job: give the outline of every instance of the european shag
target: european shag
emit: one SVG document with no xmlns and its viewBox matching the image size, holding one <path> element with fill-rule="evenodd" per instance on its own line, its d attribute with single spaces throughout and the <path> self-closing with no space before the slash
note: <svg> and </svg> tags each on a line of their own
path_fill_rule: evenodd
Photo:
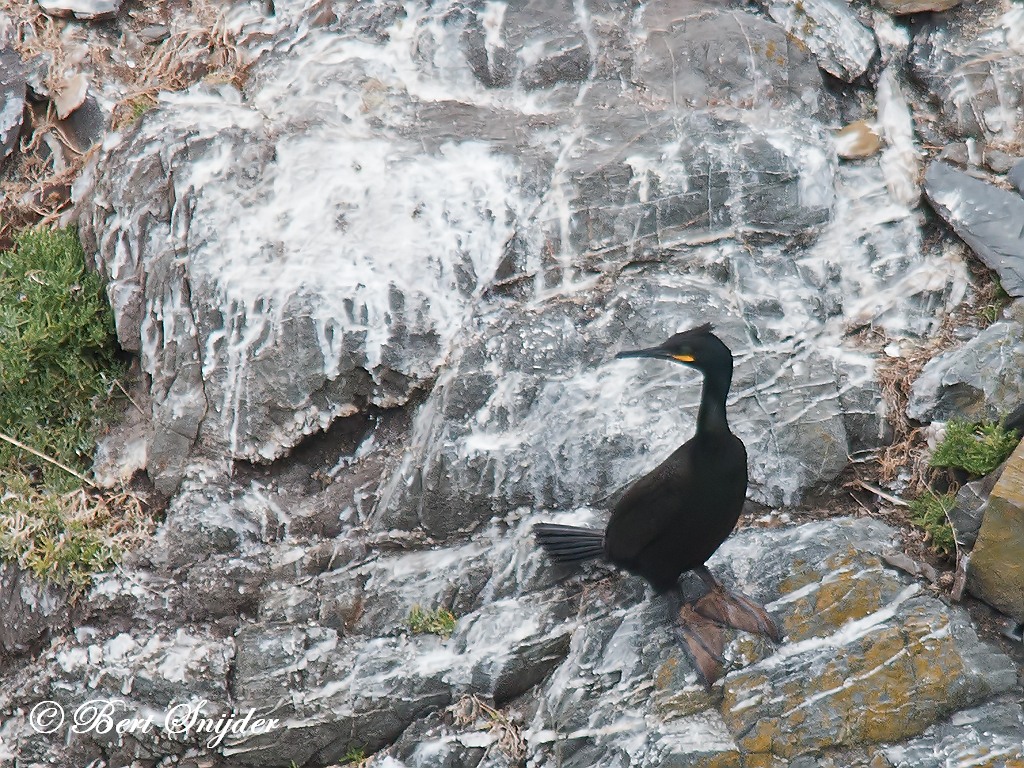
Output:
<svg viewBox="0 0 1024 768">
<path fill-rule="evenodd" d="M 723 625 L 766 635 L 777 642 L 782 638 L 765 609 L 748 598 L 726 591 L 704 564 L 734 529 L 743 507 L 747 486 L 747 457 L 743 442 L 729 430 L 726 413 L 726 400 L 732 380 L 733 360 L 731 352 L 707 324 L 675 335 L 657 347 L 621 352 L 616 358 L 652 358 L 679 362 L 699 370 L 705 375 L 695 434 L 655 469 L 629 486 L 615 505 L 605 531 L 543 523 L 532 527 L 537 540 L 555 562 L 570 563 L 600 558 L 646 579 L 658 593 L 680 592 L 679 579 L 684 572 L 694 571 L 711 591 L 692 604 L 683 604 L 678 611 L 680 631 L 707 685 L 711 685 L 722 672 Z"/>
</svg>

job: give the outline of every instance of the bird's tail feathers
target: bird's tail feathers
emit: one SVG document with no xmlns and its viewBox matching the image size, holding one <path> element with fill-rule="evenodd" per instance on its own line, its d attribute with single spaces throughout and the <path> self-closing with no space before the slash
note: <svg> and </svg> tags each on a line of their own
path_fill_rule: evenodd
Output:
<svg viewBox="0 0 1024 768">
<path fill-rule="evenodd" d="M 604 535 L 603 531 L 572 526 L 544 523 L 536 523 L 532 530 L 537 541 L 552 559 L 560 563 L 568 563 L 579 562 L 602 557 L 604 553 Z"/>
</svg>

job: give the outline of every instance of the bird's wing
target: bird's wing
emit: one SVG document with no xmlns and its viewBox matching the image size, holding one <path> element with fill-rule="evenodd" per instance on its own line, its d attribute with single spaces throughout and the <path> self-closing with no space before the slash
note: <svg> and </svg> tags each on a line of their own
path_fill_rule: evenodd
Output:
<svg viewBox="0 0 1024 768">
<path fill-rule="evenodd" d="M 680 468 L 689 466 L 689 444 L 681 447 L 659 466 L 627 488 L 616 504 L 609 521 L 606 533 L 606 547 L 609 558 L 614 562 L 629 562 L 667 529 L 677 519 L 690 493 L 687 481 L 693 474 Z"/>
</svg>

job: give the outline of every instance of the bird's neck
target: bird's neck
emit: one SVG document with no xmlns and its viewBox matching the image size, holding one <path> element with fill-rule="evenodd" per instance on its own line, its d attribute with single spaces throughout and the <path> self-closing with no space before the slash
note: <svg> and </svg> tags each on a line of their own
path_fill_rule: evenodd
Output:
<svg viewBox="0 0 1024 768">
<path fill-rule="evenodd" d="M 730 376 L 706 375 L 703 387 L 697 422 L 697 434 L 703 434 L 708 435 L 729 433 L 726 411 L 726 401 L 730 386 Z"/>
</svg>

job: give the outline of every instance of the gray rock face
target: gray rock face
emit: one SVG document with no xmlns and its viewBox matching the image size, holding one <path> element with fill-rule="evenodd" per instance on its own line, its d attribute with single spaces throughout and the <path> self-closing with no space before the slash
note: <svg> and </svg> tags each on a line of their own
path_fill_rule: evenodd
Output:
<svg viewBox="0 0 1024 768">
<path fill-rule="evenodd" d="M 0 628 L 0 667 L 2 667 L 4 658 L 23 654 L 40 641 L 48 630 L 60 627 L 67 622 L 69 614 L 69 590 L 53 584 L 45 584 L 15 564 L 3 563 L 0 567 L 0 615 L 5 616 Z"/>
<path fill-rule="evenodd" d="M 1024 193 L 1024 160 L 1017 160 L 1007 174 L 1007 180 L 1020 192 Z"/>
<path fill-rule="evenodd" d="M 156 587 L 129 573 L 103 583 L 100 591 L 111 597 L 70 636 L 42 653 L 48 664 L 26 667 L 0 691 L 6 746 L 27 759 L 80 762 L 100 758 L 128 762 L 142 754 L 201 756 L 219 766 L 329 765 L 354 748 L 383 749 L 375 765 L 514 765 L 510 748 L 536 765 L 612 766 L 627 757 L 639 766 L 769 760 L 806 761 L 842 753 L 850 765 L 865 766 L 878 751 L 906 761 L 932 745 L 945 751 L 976 749 L 985 730 L 996 732 L 1000 755 L 1021 759 L 1020 691 L 1011 660 L 979 641 L 964 610 L 948 606 L 881 558 L 895 532 L 869 519 L 822 522 L 785 529 L 744 531 L 728 541 L 709 564 L 724 581 L 765 603 L 787 636 L 779 647 L 739 632 L 726 647 L 731 669 L 712 694 L 704 690 L 672 630 L 670 601 L 649 596 L 638 579 L 594 570 L 568 580 L 536 553 L 530 532 L 531 519 L 506 519 L 481 530 L 471 543 L 392 553 L 382 548 L 325 559 L 290 541 L 274 547 L 249 618 L 225 636 L 222 624 L 192 623 L 166 631 L 181 609 L 169 602 L 144 625 L 120 629 L 125 602 Z M 168 734 L 165 722 L 120 741 L 93 732 L 43 735 L 28 728 L 26 712 L 47 698 L 72 711 L 84 698 L 116 700 L 124 715 L 166 711 L 183 690 L 206 702 L 205 717 L 246 714 L 278 720 L 270 731 L 231 732 L 212 747 L 202 732 Z M 446 601 L 460 614 L 451 638 L 412 634 L 407 625 L 409 605 L 431 606 Z M 512 700 L 520 712 L 518 723 L 484 714 L 480 702 L 501 707 Z M 601 522 L 584 510 L 561 518 L 592 526 Z M 160 590 L 174 601 L 188 594 L 172 583 Z"/>
<path fill-rule="evenodd" d="M 1012 319 L 992 325 L 962 346 L 946 352 L 930 360 L 913 384 L 907 408 L 907 416 L 925 422 L 955 418 L 971 421 L 997 420 L 1014 409 L 1024 398 L 1024 377 L 1012 375 L 1024 367 L 1024 325 Z"/>
<path fill-rule="evenodd" d="M 957 493 L 955 506 L 948 513 L 949 521 L 953 528 L 957 545 L 965 551 L 970 551 L 974 545 L 983 520 L 985 509 L 990 493 L 1004 467 L 1000 467 L 985 477 L 963 485 Z"/>
<path fill-rule="evenodd" d="M 560 77 L 538 91 L 547 111 L 538 118 L 522 112 L 515 89 L 497 98 L 479 93 L 480 67 L 436 73 L 438 56 L 468 51 L 485 21 L 501 27 L 487 63 L 492 76 L 507 65 L 513 83 L 524 84 L 525 58 L 501 64 L 502 51 L 541 38 L 528 6 L 513 5 L 502 20 L 426 15 L 414 21 L 434 45 L 433 59 L 420 46 L 412 63 L 449 88 L 444 101 L 384 85 L 378 70 L 396 63 L 355 45 L 361 32 L 315 34 L 289 49 L 284 62 L 255 67 L 244 104 L 227 88 L 181 96 L 101 151 L 82 234 L 107 278 L 122 347 L 139 352 L 152 381 L 153 425 L 147 469 L 161 491 L 172 493 L 195 461 L 226 455 L 236 460 L 271 461 L 336 419 L 372 408 L 397 408 L 433 389 L 415 432 L 416 449 L 448 461 L 453 445 L 430 435 L 425 414 L 453 390 L 435 384 L 457 375 L 458 398 L 476 398 L 478 410 L 496 392 L 520 398 L 507 428 L 526 430 L 561 394 L 528 408 L 527 400 L 553 372 L 538 368 L 502 382 L 478 368 L 479 348 L 463 364 L 463 348 L 483 343 L 500 328 L 532 323 L 562 345 L 563 304 L 608 308 L 571 321 L 589 323 L 589 361 L 605 360 L 638 320 L 617 310 L 632 290 L 638 308 L 664 317 L 649 330 L 662 336 L 704 320 L 713 306 L 736 344 L 754 350 L 797 332 L 820 334 L 831 317 L 890 315 L 897 325 L 926 317 L 903 292 L 877 289 L 919 258 L 906 210 L 860 225 L 846 213 L 886 190 L 876 167 L 839 176 L 825 128 L 796 114 L 823 102 L 820 78 L 799 55 L 782 56 L 783 30 L 752 15 L 650 4 L 618 34 L 600 38 L 600 53 L 584 84 Z M 775 384 L 789 383 L 799 402 L 780 403 L 784 434 L 756 433 L 772 447 L 756 472 L 764 500 L 790 499 L 839 472 L 850 439 L 879 434 L 877 397 L 865 359 L 839 362 L 832 338 L 787 372 L 769 370 L 786 350 L 754 353 L 737 386 L 739 398 L 776 398 Z M 705 68 L 692 99 L 710 104 L 741 81 L 753 103 L 790 105 L 784 119 L 724 106 L 689 111 L 667 100 L 679 83 L 655 60 L 665 48 L 649 45 L 648 34 L 669 35 L 678 48 L 701 45 L 714 24 L 788 72 L 789 90 L 764 89 L 765 70 Z M 494 457 L 455 456 L 452 487 L 442 490 L 435 509 L 447 509 L 468 491 L 464 481 Z M 486 520 L 497 474 L 470 488 L 465 510 L 448 527 Z M 884 262 L 868 284 L 845 285 L 832 240 L 855 243 L 845 263 Z M 305 182 L 327 143 L 337 150 L 330 179 L 311 191 Z M 554 505 L 590 503 L 609 487 L 584 497 L 555 490 L 539 496 Z M 389 490 L 384 516 L 410 518 L 412 506 Z M 836 398 L 865 404 L 864 423 L 840 417 Z M 564 88 L 576 89 L 580 103 L 566 110 Z M 676 302 L 668 315 L 646 296 Z M 670 438 L 678 445 L 689 423 L 688 415 Z M 618 82 L 632 55 L 628 90 Z M 521 498 L 526 488 L 512 483 L 507 498 Z M 744 307 L 727 307 L 738 285 Z M 507 348 L 506 360 L 532 355 Z M 445 414 L 470 405 L 445 402 Z M 639 278 L 612 282 L 625 269 Z M 550 138 L 568 130 L 569 145 Z M 297 132 L 293 115 L 309 117 Z M 296 77 L 282 74 L 301 60 Z"/>
<path fill-rule="evenodd" d="M 8 48 L 2 24 L 4 19 L 0 16 L 0 166 L 14 150 L 20 133 L 25 106 L 26 84 L 24 69 L 20 58 L 16 52 Z"/>
<path fill-rule="evenodd" d="M 1021 94 L 1024 83 L 1024 57 L 1013 41 L 1018 39 L 1024 18 L 1016 6 L 1000 14 L 1001 8 L 993 5 L 979 13 L 975 7 L 960 7 L 944 14 L 939 22 L 925 28 L 914 38 L 909 60 L 910 70 L 914 77 L 930 91 L 939 110 L 942 128 L 953 138 L 976 138 L 988 141 L 1012 141 L 1023 115 Z"/>
<path fill-rule="evenodd" d="M 1024 724 L 1021 703 L 1010 698 L 1002 698 L 962 712 L 948 722 L 931 727 L 920 737 L 901 745 L 884 750 L 885 759 L 895 768 L 928 767 L 945 765 L 954 760 L 970 760 L 982 765 L 1012 765 L 1019 750 L 1020 733 Z"/>
<path fill-rule="evenodd" d="M 814 54 L 822 68 L 838 78 L 851 82 L 864 74 L 877 52 L 877 46 L 873 32 L 861 23 L 848 4 L 839 0 L 771 0 L 767 5 L 768 15 Z"/>
<path fill-rule="evenodd" d="M 1006 292 L 1015 297 L 1024 296 L 1024 236 L 1018 224 L 1024 217 L 1024 197 L 973 177 L 944 162 L 934 162 L 929 165 L 925 178 L 925 193 L 934 208 L 972 249 L 983 263 L 998 274 L 1000 283 Z"/>
<path fill-rule="evenodd" d="M 791 40 L 782 26 L 744 12 L 724 10 L 700 3 L 681 3 L 662 0 L 643 4 L 641 11 L 642 39 L 638 40 L 632 67 L 633 78 L 651 90 L 658 100 L 699 108 L 726 102 L 738 107 L 795 106 L 813 114 L 827 113 L 828 100 L 815 60 Z"/>
<path fill-rule="evenodd" d="M 788 637 L 778 646 L 742 634 L 730 635 L 728 675 L 708 694 L 674 635 L 670 601 L 650 598 L 642 581 L 595 566 L 576 574 L 555 568 L 535 547 L 529 527 L 539 519 L 601 527 L 618 491 L 691 435 L 700 378 L 683 367 L 614 360 L 617 350 L 656 343 L 679 329 L 711 320 L 736 354 L 729 422 L 749 447 L 752 501 L 778 505 L 831 485 L 853 452 L 878 448 L 885 420 L 872 355 L 857 339 L 865 327 L 906 345 L 931 332 L 967 288 L 959 250 L 925 244 L 911 109 L 899 92 L 903 54 L 888 57 L 876 98 L 885 151 L 839 165 L 830 128 L 870 114 L 869 77 L 849 93 L 830 94 L 815 57 L 763 13 L 674 0 L 410 4 L 382 2 L 276 3 L 274 16 L 243 22 L 236 42 L 252 61 L 243 91 L 207 83 L 165 99 L 122 134 L 105 138 L 78 196 L 85 247 L 108 280 L 121 345 L 138 354 L 152 385 L 146 471 L 171 498 L 158 536 L 115 572 L 104 575 L 76 613 L 76 630 L 17 660 L 0 681 L 0 754 L 30 766 L 173 762 L 222 768 L 337 764 L 353 747 L 376 751 L 380 768 L 840 765 L 861 768 L 974 750 L 987 732 L 1008 761 L 1024 758 L 1003 743 L 1024 735 L 1009 704 L 1022 694 L 1010 660 L 978 639 L 966 614 L 884 563 L 894 532 L 868 519 L 746 531 L 727 542 L 710 565 L 726 582 L 767 603 Z M 207 701 L 207 717 L 253 714 L 274 728 L 231 732 L 223 741 L 155 729 L 123 738 L 33 730 L 27 713 L 47 698 L 69 708 L 94 697 L 121 699 L 125 714 L 165 712 L 177 697 Z M 410 612 L 448 608 L 457 619 L 449 638 L 413 632 Z M 829 37 L 857 67 L 869 47 Z"/>
</svg>

